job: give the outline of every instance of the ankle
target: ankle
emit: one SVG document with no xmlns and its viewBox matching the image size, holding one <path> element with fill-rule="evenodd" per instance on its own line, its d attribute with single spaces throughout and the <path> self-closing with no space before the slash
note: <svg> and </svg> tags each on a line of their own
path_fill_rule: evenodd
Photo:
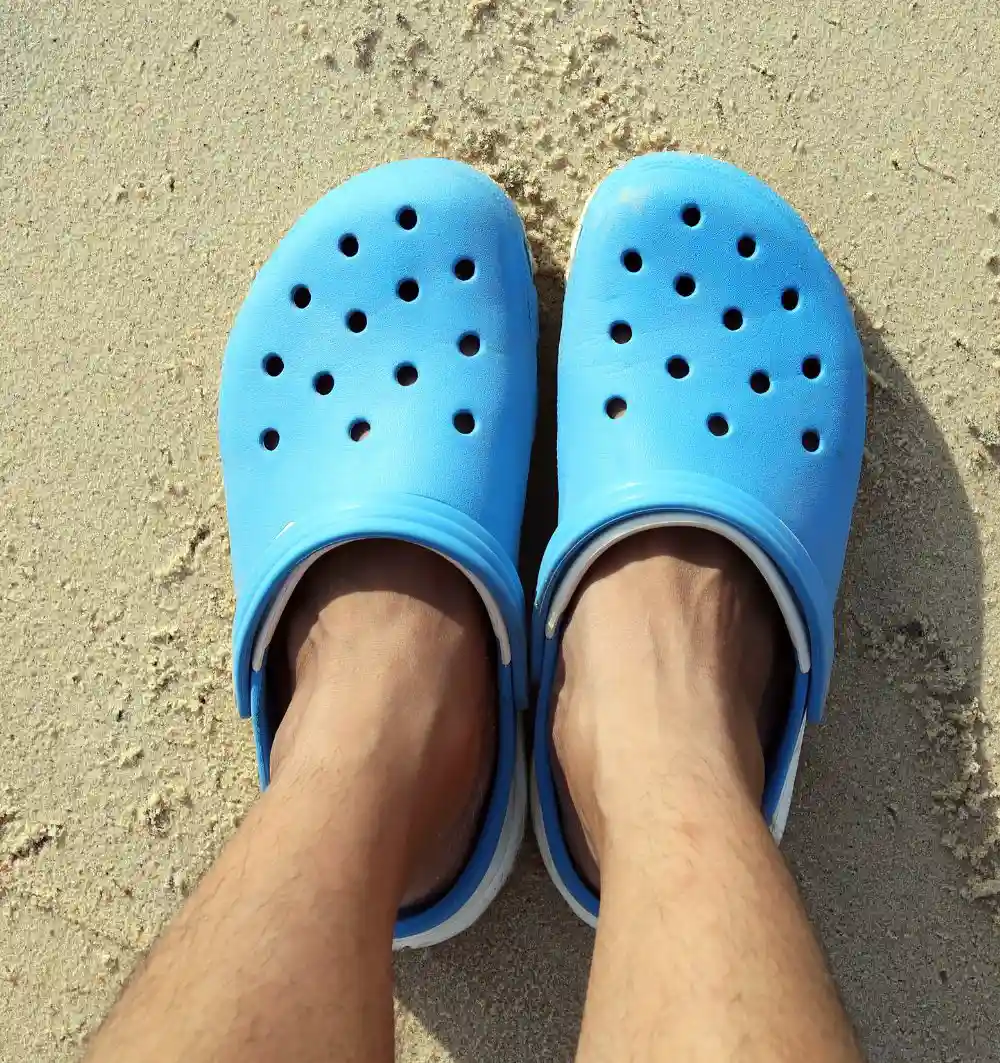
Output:
<svg viewBox="0 0 1000 1063">
<path fill-rule="evenodd" d="M 565 787 L 598 867 L 604 866 L 607 845 L 648 832 L 654 819 L 663 826 L 683 823 L 691 809 L 710 795 L 728 804 L 735 802 L 759 809 L 766 769 L 752 706 L 737 706 L 717 695 L 700 694 L 695 698 L 684 688 L 664 680 L 655 693 L 599 704 L 587 698 L 560 697 L 553 722 L 552 747 L 565 780 Z"/>
<path fill-rule="evenodd" d="M 778 662 L 788 653 L 784 627 L 769 591 L 750 561 L 732 543 L 711 534 L 689 529 L 670 529 L 634 537 L 599 559 L 578 595 L 563 637 L 553 722 L 553 750 L 593 854 L 600 863 L 608 837 L 617 832 L 647 830 L 651 812 L 676 817 L 709 792 L 758 808 L 764 782 L 764 747 L 776 710 L 768 690 Z"/>
<path fill-rule="evenodd" d="M 291 694 L 271 752 L 272 778 L 278 786 L 323 776 L 331 778 L 358 830 L 377 840 L 385 832 L 385 846 L 402 855 L 407 904 L 418 900 L 452 879 L 464 861 L 489 791 L 496 752 L 495 672 L 492 636 L 481 600 L 459 569 L 428 551 L 401 542 L 363 542 L 334 550 L 314 565 L 291 600 L 273 652 L 286 651 Z"/>
</svg>

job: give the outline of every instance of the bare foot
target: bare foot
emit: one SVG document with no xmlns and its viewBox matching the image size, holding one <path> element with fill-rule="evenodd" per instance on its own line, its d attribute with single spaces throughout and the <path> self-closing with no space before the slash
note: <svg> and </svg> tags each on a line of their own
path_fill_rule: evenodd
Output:
<svg viewBox="0 0 1000 1063">
<path fill-rule="evenodd" d="M 429 551 L 399 541 L 371 540 L 340 546 L 312 565 L 288 604 L 272 653 L 286 653 L 290 699 L 272 747 L 271 768 L 275 782 L 292 773 L 322 770 L 337 749 L 339 770 L 356 773 L 359 787 L 380 787 L 400 795 L 398 815 L 409 822 L 404 907 L 426 902 L 447 888 L 464 866 L 477 834 L 480 815 L 489 793 L 496 754 L 496 701 L 494 640 L 481 599 L 463 574 L 453 565 Z"/>
<path fill-rule="evenodd" d="M 650 792 L 658 792 L 664 773 L 695 772 L 710 786 L 724 773 L 759 805 L 764 783 L 764 751 L 770 747 L 787 707 L 794 661 L 785 626 L 770 591 L 749 559 L 727 539 L 696 529 L 677 528 L 652 531 L 632 537 L 607 552 L 595 563 L 577 596 L 563 634 L 552 725 L 553 762 L 567 842 L 579 872 L 596 892 L 608 817 L 619 823 L 641 819 Z"/>
</svg>

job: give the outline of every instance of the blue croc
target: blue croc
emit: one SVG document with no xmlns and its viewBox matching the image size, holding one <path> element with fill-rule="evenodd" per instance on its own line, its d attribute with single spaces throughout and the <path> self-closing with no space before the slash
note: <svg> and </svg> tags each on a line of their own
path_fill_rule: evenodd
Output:
<svg viewBox="0 0 1000 1063">
<path fill-rule="evenodd" d="M 266 677 L 269 645 L 284 607 L 307 568 L 325 552 L 351 540 L 388 537 L 420 544 L 448 559 L 468 576 L 484 602 L 498 642 L 498 763 L 480 835 L 468 864 L 446 896 L 423 911 L 402 913 L 396 927 L 396 947 L 436 944 L 466 928 L 487 908 L 510 872 L 523 832 L 527 793 L 517 714 L 527 697 L 527 648 L 523 595 L 515 563 L 535 416 L 537 313 L 532 273 L 523 227 L 509 198 L 487 177 L 464 164 L 430 159 L 393 163 L 362 174 L 327 194 L 296 223 L 257 275 L 230 335 L 222 373 L 219 426 L 237 603 L 233 639 L 234 679 L 239 712 L 253 721 L 261 786 L 268 786 L 270 749 L 283 706 L 269 704 Z"/>
<path fill-rule="evenodd" d="M 592 195 L 578 230 L 567 286 L 558 368 L 559 523 L 542 563 L 534 614 L 533 662 L 540 689 L 534 752 L 531 815 L 549 873 L 575 912 L 594 925 L 599 901 L 574 868 L 562 833 L 549 755 L 550 699 L 562 619 L 590 564 L 614 543 L 641 530 L 668 525 L 703 526 L 734 541 L 752 559 L 776 596 L 797 657 L 798 671 L 784 735 L 768 766 L 762 812 L 779 839 L 788 813 L 806 720 L 821 718 L 833 660 L 833 613 L 861 466 L 865 426 L 865 371 L 852 313 L 841 284 L 797 214 L 765 184 L 726 163 L 681 153 L 639 157 L 611 174 Z"/>
</svg>

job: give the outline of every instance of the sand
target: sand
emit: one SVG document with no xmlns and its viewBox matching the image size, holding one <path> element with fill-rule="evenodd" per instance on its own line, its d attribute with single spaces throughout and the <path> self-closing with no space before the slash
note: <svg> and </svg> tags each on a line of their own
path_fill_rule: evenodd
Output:
<svg viewBox="0 0 1000 1063">
<path fill-rule="evenodd" d="M 229 674 L 230 575 L 215 430 L 216 387 L 227 330 L 254 272 L 293 220 L 330 186 L 382 160 L 429 153 L 461 157 L 487 169 L 520 204 L 538 263 L 542 301 L 543 423 L 524 561 L 528 580 L 551 522 L 552 375 L 569 234 L 590 188 L 616 163 L 642 150 L 678 148 L 719 154 L 770 181 L 808 220 L 851 293 L 871 372 L 871 424 L 863 486 L 838 621 L 839 655 L 826 725 L 811 734 L 786 849 L 872 1060 L 926 1062 L 1000 1060 L 1000 853 L 997 836 L 1000 627 L 1000 166 L 998 162 L 1000 21 L 994 0 L 821 0 L 621 0 L 536 3 L 344 0 L 338 5 L 282 0 L 269 8 L 242 0 L 2 2 L 0 45 L 0 309 L 6 337 L 0 347 L 0 618 L 4 633 L 0 746 L 0 1060 L 42 1063 L 74 1059 L 131 966 L 189 892 L 256 795 L 251 738 L 234 711 Z M 592 940 L 560 902 L 529 845 L 513 883 L 477 929 L 453 944 L 399 960 L 398 1027 L 401 1059 L 488 1063 L 571 1058 Z"/>
</svg>

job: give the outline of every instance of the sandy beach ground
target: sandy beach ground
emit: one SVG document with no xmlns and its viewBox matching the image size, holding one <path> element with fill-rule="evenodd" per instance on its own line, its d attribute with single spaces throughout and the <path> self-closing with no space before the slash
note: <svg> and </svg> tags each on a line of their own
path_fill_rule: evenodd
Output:
<svg viewBox="0 0 1000 1063">
<path fill-rule="evenodd" d="M 456 156 L 485 168 L 521 207 L 538 263 L 542 309 L 543 423 L 524 560 L 528 580 L 552 520 L 552 378 L 569 235 L 590 188 L 616 163 L 647 149 L 704 151 L 729 159 L 771 182 L 807 219 L 851 293 L 871 372 L 870 431 L 862 492 L 838 621 L 839 656 L 826 724 L 812 733 L 785 847 L 873 1061 L 1000 1061 L 1000 857 L 997 804 L 1000 697 L 1000 16 L 994 0 L 626 0 L 322 2 L 0 0 L 0 539 L 0 1060 L 57 1063 L 75 1058 L 133 963 L 190 891 L 256 795 L 251 736 L 234 711 L 229 672 L 231 591 L 215 424 L 218 374 L 227 331 L 253 274 L 294 219 L 330 186 L 385 159 L 428 154 Z M 530 844 L 513 882 L 479 927 L 456 943 L 399 960 L 397 1024 L 401 1059 L 496 1063 L 571 1059 L 593 939 L 555 895 Z"/>
</svg>

